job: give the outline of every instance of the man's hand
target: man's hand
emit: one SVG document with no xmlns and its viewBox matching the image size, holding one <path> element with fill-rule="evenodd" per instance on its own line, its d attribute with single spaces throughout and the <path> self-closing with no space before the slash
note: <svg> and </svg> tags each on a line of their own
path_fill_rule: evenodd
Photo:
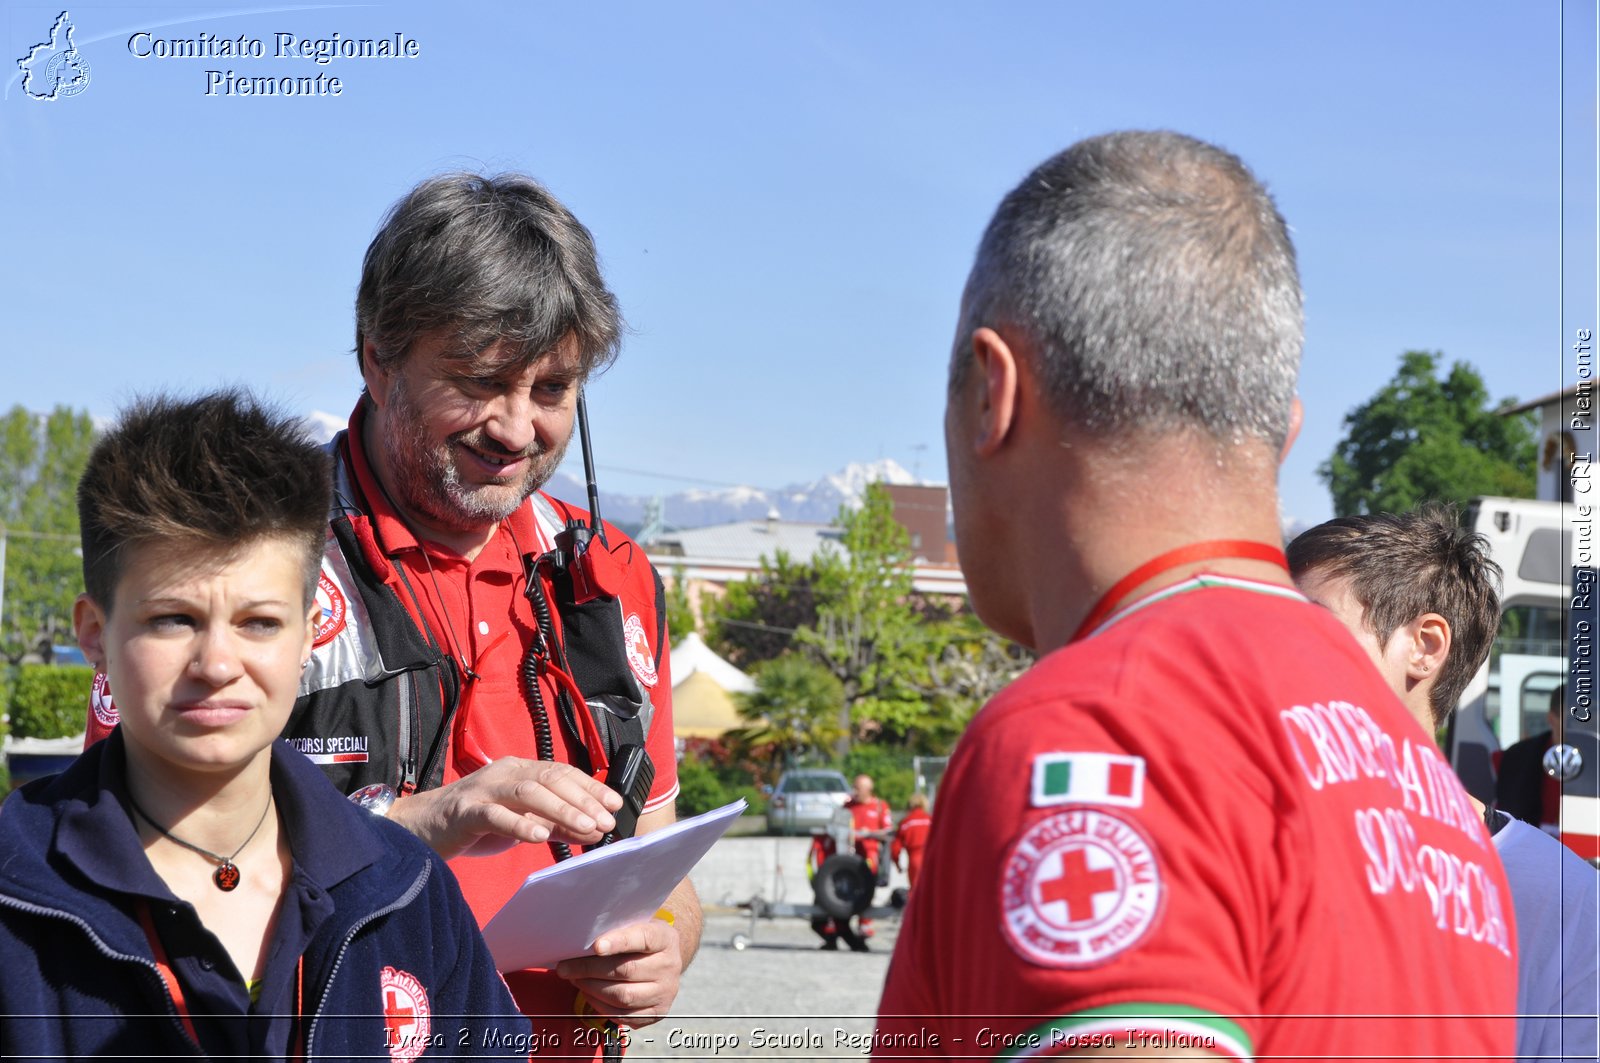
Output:
<svg viewBox="0 0 1600 1063">
<path fill-rule="evenodd" d="M 593 955 L 562 961 L 555 973 L 573 984 L 598 1012 L 631 1027 L 640 1027 L 663 1019 L 679 991 L 682 974 L 699 948 L 703 917 L 698 897 L 691 882 L 687 878 L 676 885 L 663 907 L 672 920 L 655 919 L 608 932 L 596 940 Z M 641 815 L 636 832 L 643 836 L 675 821 L 675 809 L 671 804 Z"/>
<path fill-rule="evenodd" d="M 616 824 L 611 812 L 621 807 L 622 798 L 595 779 L 567 764 L 505 757 L 454 783 L 397 800 L 390 808 L 388 817 L 408 829 L 448 860 L 460 855 L 491 855 L 523 842 L 542 843 L 551 839 L 585 845 L 595 843 Z"/>
<path fill-rule="evenodd" d="M 565 960 L 558 965 L 555 972 L 578 988 L 600 1014 L 636 1029 L 663 1019 L 678 993 L 684 963 L 678 929 L 662 920 L 654 919 L 608 932 L 596 940 L 593 955 Z"/>
</svg>

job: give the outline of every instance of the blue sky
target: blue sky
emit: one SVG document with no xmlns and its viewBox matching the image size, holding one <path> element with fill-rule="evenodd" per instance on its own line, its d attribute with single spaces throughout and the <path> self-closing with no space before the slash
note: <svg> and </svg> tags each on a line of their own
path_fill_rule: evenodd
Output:
<svg viewBox="0 0 1600 1063">
<path fill-rule="evenodd" d="M 351 307 L 362 254 L 384 210 L 415 181 L 445 168 L 521 169 L 540 177 L 592 228 L 632 330 L 619 363 L 590 390 L 596 449 L 602 466 L 766 487 L 810 479 L 854 461 L 888 456 L 941 480 L 943 375 L 959 293 L 977 237 L 997 200 L 1038 161 L 1082 136 L 1119 128 L 1174 128 L 1238 152 L 1272 190 L 1295 235 L 1306 293 L 1305 430 L 1281 477 L 1286 514 L 1314 522 L 1332 514 L 1314 470 L 1338 441 L 1342 416 L 1390 378 L 1404 349 L 1435 349 L 1480 369 L 1493 396 L 1538 397 L 1571 381 L 1564 336 L 1593 311 L 1593 5 L 1567 5 L 1567 132 L 1563 139 L 1560 3 L 1498 3 L 817 2 L 271 6 L 97 4 L 69 8 L 92 82 L 75 97 L 36 102 L 11 75 L 0 110 L 0 208 L 7 254 L 0 266 L 0 309 L 7 328 L 0 406 L 69 404 L 105 417 L 136 393 L 245 382 L 299 409 L 347 414 L 357 392 Z M 419 58 L 311 61 L 272 56 L 275 35 L 415 38 Z M 245 35 L 265 41 L 265 59 L 138 59 L 127 43 L 140 30 L 160 38 Z M 339 76 L 340 97 L 260 98 L 205 96 L 208 68 L 249 76 Z M 47 35 L 60 7 L 12 3 L 4 10 L 8 65 Z M 675 492 L 682 482 L 609 472 L 603 485 L 627 493 Z M 1566 323 L 1562 322 L 1561 158 L 1568 152 Z"/>
</svg>

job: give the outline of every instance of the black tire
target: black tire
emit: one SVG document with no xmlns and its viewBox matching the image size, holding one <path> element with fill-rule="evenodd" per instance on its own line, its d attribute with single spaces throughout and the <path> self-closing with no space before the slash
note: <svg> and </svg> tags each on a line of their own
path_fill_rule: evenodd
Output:
<svg viewBox="0 0 1600 1063">
<path fill-rule="evenodd" d="M 855 854 L 835 854 L 823 862 L 813 879 L 814 903 L 835 920 L 845 920 L 869 908 L 876 885 L 874 877 L 865 860 Z"/>
</svg>

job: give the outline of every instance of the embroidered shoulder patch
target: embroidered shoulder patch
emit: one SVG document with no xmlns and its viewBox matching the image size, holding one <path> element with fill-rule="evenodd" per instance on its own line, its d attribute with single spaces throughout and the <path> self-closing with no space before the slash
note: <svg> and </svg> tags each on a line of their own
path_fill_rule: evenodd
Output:
<svg viewBox="0 0 1600 1063">
<path fill-rule="evenodd" d="M 644 626 L 637 613 L 631 613 L 626 616 L 624 623 L 624 638 L 628 660 L 632 669 L 641 682 L 648 687 L 654 687 L 658 681 L 658 675 Z"/>
<path fill-rule="evenodd" d="M 319 648 L 332 640 L 345 626 L 348 608 L 343 594 L 326 573 L 320 573 L 316 595 L 316 601 L 322 613 L 314 637 L 314 648 Z"/>
<path fill-rule="evenodd" d="M 1001 880 L 1001 931 L 1015 952 L 1030 963 L 1047 967 L 1078 968 L 1098 966 L 1140 943 L 1155 923 L 1163 898 L 1163 885 L 1154 847 L 1139 828 L 1118 814 L 1090 807 L 1072 807 L 1039 820 L 1010 848 Z"/>
<path fill-rule="evenodd" d="M 431 1028 L 431 1012 L 426 991 L 418 979 L 407 972 L 385 965 L 380 978 L 381 998 L 386 1030 L 385 1039 L 391 1059 L 407 1063 L 412 1063 L 434 1044 Z"/>
<path fill-rule="evenodd" d="M 106 727 L 114 727 L 120 722 L 120 716 L 113 702 L 109 679 L 104 673 L 96 671 L 93 681 L 90 702 L 92 712 L 97 722 Z"/>
<path fill-rule="evenodd" d="M 1145 775 L 1145 761 L 1143 757 L 1091 752 L 1057 752 L 1037 755 L 1034 760 L 1031 783 L 1031 804 L 1035 807 L 1088 803 L 1135 807 L 1142 806 Z"/>
</svg>

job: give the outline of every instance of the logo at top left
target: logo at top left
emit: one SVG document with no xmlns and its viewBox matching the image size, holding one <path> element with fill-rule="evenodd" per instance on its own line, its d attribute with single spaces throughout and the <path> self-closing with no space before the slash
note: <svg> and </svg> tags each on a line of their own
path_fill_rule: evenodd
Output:
<svg viewBox="0 0 1600 1063">
<path fill-rule="evenodd" d="M 46 41 L 32 46 L 26 54 L 17 60 L 18 67 L 23 72 L 22 89 L 30 99 L 52 101 L 81 94 L 90 84 L 90 66 L 74 43 L 75 28 L 68 11 L 63 11 L 57 18 Z"/>
</svg>

